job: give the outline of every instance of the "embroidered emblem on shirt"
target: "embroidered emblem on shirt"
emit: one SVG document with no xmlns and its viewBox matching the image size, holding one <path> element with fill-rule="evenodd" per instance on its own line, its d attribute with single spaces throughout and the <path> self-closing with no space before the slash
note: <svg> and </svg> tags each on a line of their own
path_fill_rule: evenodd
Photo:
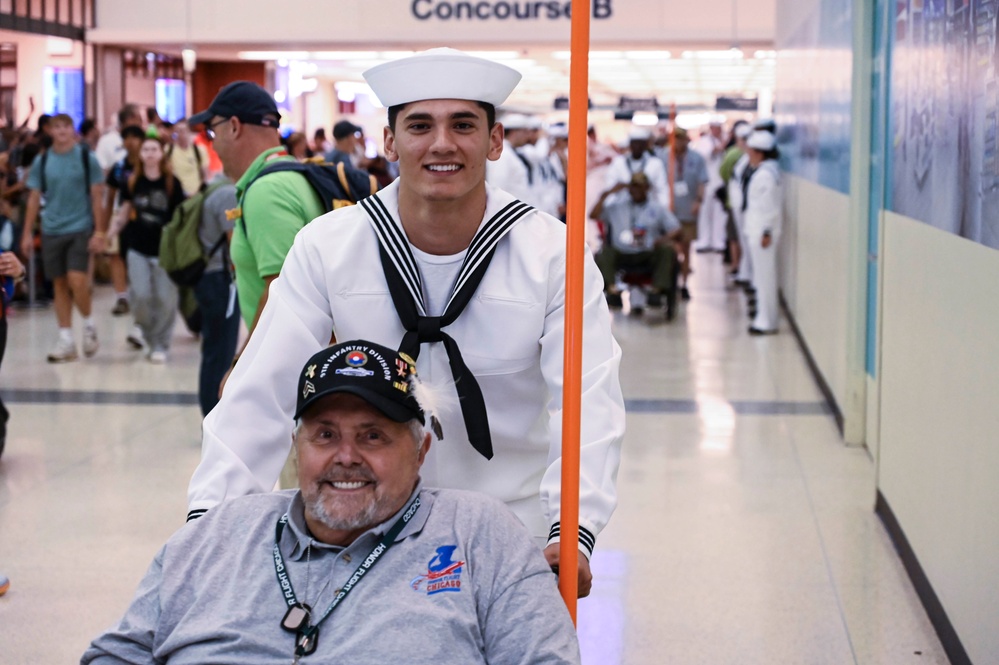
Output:
<svg viewBox="0 0 999 665">
<path fill-rule="evenodd" d="M 427 596 L 445 592 L 461 592 L 461 576 L 465 562 L 452 560 L 456 545 L 437 547 L 436 554 L 430 561 L 428 565 L 428 571 L 426 575 L 421 575 L 413 579 L 410 584 L 414 591 L 420 591 L 425 582 Z"/>
<path fill-rule="evenodd" d="M 315 393 L 316 391 L 315 387 L 310 381 L 306 381 L 303 387 L 303 399 L 305 399 L 311 394 Z"/>
<path fill-rule="evenodd" d="M 236 208 L 228 209 L 225 212 L 226 217 L 227 221 L 233 222 L 239 219 L 242 214 L 241 210 L 241 206 L 237 206 Z"/>
<path fill-rule="evenodd" d="M 352 367 L 360 367 L 366 364 L 368 359 L 366 354 L 360 351 L 353 351 L 346 356 L 346 363 Z"/>
</svg>

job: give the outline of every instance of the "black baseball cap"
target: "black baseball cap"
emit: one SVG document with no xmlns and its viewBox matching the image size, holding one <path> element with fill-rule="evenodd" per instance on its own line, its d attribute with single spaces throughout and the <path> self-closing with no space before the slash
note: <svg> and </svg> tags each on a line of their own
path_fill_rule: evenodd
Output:
<svg viewBox="0 0 999 665">
<path fill-rule="evenodd" d="M 341 120 L 334 125 L 332 131 L 334 139 L 339 140 L 355 134 L 359 131 L 362 131 L 360 127 L 346 120 Z"/>
<path fill-rule="evenodd" d="M 321 398 L 334 393 L 349 393 L 362 398 L 393 421 L 404 422 L 416 419 L 425 424 L 424 413 L 411 391 L 410 377 L 416 373 L 415 361 L 407 355 L 380 345 L 362 340 L 355 340 L 333 345 L 312 356 L 305 364 L 299 379 L 295 419 Z"/>
<path fill-rule="evenodd" d="M 278 128 L 280 121 L 280 113 L 272 95 L 259 85 L 249 81 L 236 81 L 221 88 L 208 109 L 193 116 L 187 121 L 190 126 L 205 124 L 214 116 L 227 117 L 236 117 L 244 123 Z"/>
</svg>

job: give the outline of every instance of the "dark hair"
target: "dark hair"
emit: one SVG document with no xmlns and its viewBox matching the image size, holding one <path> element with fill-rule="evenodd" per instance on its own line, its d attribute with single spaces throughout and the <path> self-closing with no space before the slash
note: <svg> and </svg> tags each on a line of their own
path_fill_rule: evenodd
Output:
<svg viewBox="0 0 999 665">
<path fill-rule="evenodd" d="M 144 139 L 146 135 L 145 131 L 141 127 L 133 125 L 129 125 L 122 128 L 120 132 L 120 135 L 123 140 L 130 138 Z"/>
<path fill-rule="evenodd" d="M 476 104 L 485 111 L 487 119 L 488 127 L 492 128 L 496 121 L 496 111 L 494 105 L 480 101 L 475 101 Z M 399 104 L 388 108 L 388 125 L 390 130 L 394 132 L 396 120 L 398 115 L 407 104 Z"/>
<path fill-rule="evenodd" d="M 85 118 L 81 123 L 78 130 L 80 135 L 84 136 L 91 131 L 96 128 L 96 121 L 92 118 Z"/>
<path fill-rule="evenodd" d="M 117 114 L 119 128 L 124 127 L 129 119 L 134 117 L 139 119 L 141 125 L 141 115 L 137 105 L 129 103 L 123 106 Z"/>
</svg>

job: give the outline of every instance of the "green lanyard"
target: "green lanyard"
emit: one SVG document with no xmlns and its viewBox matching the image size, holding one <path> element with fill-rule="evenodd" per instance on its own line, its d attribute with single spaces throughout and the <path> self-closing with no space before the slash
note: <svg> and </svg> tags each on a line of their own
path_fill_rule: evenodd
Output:
<svg viewBox="0 0 999 665">
<path fill-rule="evenodd" d="M 380 558 L 394 543 L 399 534 L 416 513 L 420 505 L 420 499 L 418 494 L 409 504 L 403 514 L 383 536 L 378 544 L 368 555 L 337 594 L 322 616 L 314 624 L 310 623 L 312 609 L 303 603 L 298 602 L 280 550 L 280 540 L 289 517 L 286 512 L 277 522 L 273 557 L 278 582 L 289 609 L 281 623 L 283 629 L 297 633 L 295 653 L 296 658 L 309 655 L 315 651 L 318 640 L 319 627 Z"/>
</svg>

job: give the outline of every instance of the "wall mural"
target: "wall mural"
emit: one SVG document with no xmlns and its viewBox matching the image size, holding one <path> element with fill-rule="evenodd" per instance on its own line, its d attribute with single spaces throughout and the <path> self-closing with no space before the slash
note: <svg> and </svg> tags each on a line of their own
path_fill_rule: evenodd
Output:
<svg viewBox="0 0 999 665">
<path fill-rule="evenodd" d="M 890 105 L 891 110 L 890 189 L 887 197 L 888 209 L 994 248 L 999 248 L 999 64 L 997 45 L 997 11 L 999 0 L 894 0 Z"/>
<path fill-rule="evenodd" d="M 775 118 L 778 123 L 778 137 L 784 170 L 845 194 L 849 192 L 850 166 L 852 54 L 851 0 L 805 0 L 811 5 L 807 12 L 796 9 L 795 14 L 805 19 L 778 44 L 777 80 L 778 86 L 775 101 Z"/>
</svg>

